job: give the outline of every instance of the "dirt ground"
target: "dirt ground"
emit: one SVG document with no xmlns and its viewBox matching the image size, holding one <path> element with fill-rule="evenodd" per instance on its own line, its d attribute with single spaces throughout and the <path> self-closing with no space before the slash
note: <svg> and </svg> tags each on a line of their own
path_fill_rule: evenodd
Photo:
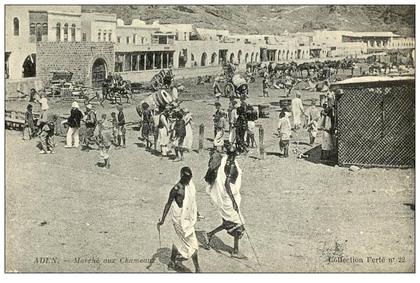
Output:
<svg viewBox="0 0 420 283">
<path fill-rule="evenodd" d="M 188 92 L 180 95 L 184 105 L 193 113 L 194 151 L 186 155 L 185 162 L 174 163 L 145 151 L 142 142 L 138 140 L 139 132 L 134 130 L 127 131 L 127 149 L 112 150 L 112 166 L 109 170 L 98 167 L 99 151 L 93 150 L 88 152 L 64 148 L 64 137 L 57 137 L 56 155 L 39 155 L 36 146 L 39 140 L 23 141 L 21 132 L 6 130 L 6 271 L 13 272 L 175 272 L 167 269 L 174 232 L 169 216 L 162 229 L 160 245 L 156 224 L 161 215 L 170 190 L 178 180 L 180 167 L 191 166 L 194 175 L 193 180 L 196 184 L 198 209 L 205 218 L 196 224 L 198 241 L 203 242 L 203 232 L 211 230 L 220 224 L 221 220 L 205 191 L 204 175 L 207 169 L 208 156 L 212 135 L 211 115 L 214 111 L 211 83 L 199 87 L 186 83 Z M 261 79 L 250 86 L 251 103 L 271 103 L 269 119 L 259 119 L 265 130 L 266 157 L 261 160 L 257 149 L 252 149 L 248 156 L 237 157 L 243 171 L 241 208 L 251 240 L 245 234 L 240 243 L 240 249 L 248 256 L 249 260 L 236 260 L 229 256 L 234 240 L 223 230 L 211 242 L 212 250 L 199 249 L 199 260 L 203 272 L 414 272 L 415 214 L 414 210 L 415 170 L 364 168 L 354 172 L 331 163 L 325 164 L 319 161 L 319 135 L 313 148 L 309 146 L 307 132 L 303 129 L 293 134 L 289 159 L 278 157 L 278 139 L 272 135 L 277 126 L 278 101 L 284 91 L 271 89 L 269 98 L 258 97 L 262 92 Z M 126 120 L 131 121 L 139 120 L 135 108 L 144 95 L 137 95 L 133 104 L 125 106 Z M 50 101 L 50 108 L 60 114 L 69 113 L 71 101 Z M 198 127 L 203 122 L 205 126 L 205 150 L 198 154 Z M 24 109 L 27 102 L 6 102 L 6 109 Z M 304 107 L 320 94 L 303 91 Z M 98 107 L 98 113 L 116 111 L 114 106 L 106 103 L 105 108 Z M 190 259 L 178 271 L 195 271 Z M 310 151 L 310 159 L 298 159 L 296 153 Z M 250 244 L 254 246 L 261 265 L 258 265 Z M 222 105 L 227 108 L 227 99 L 222 98 Z"/>
</svg>

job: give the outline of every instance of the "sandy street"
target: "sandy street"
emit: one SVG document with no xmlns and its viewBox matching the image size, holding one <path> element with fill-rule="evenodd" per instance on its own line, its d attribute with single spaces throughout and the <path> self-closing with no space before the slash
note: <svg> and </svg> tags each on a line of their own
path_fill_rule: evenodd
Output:
<svg viewBox="0 0 420 283">
<path fill-rule="evenodd" d="M 134 130 L 127 131 L 127 149 L 112 150 L 112 166 L 109 170 L 97 167 L 100 152 L 93 150 L 88 152 L 64 148 L 64 137 L 57 137 L 56 155 L 39 155 L 36 146 L 39 140 L 23 141 L 21 132 L 6 130 L 6 272 L 174 272 L 167 269 L 174 233 L 170 217 L 162 227 L 162 244 L 160 248 L 156 223 L 160 217 L 170 189 L 178 180 L 181 166 L 191 166 L 197 190 L 198 211 L 206 218 L 196 224 L 198 241 L 203 242 L 202 231 L 210 231 L 222 222 L 205 191 L 204 175 L 207 169 L 208 156 L 212 135 L 211 115 L 214 110 L 210 83 L 201 88 L 186 83 L 188 93 L 180 96 L 186 100 L 182 105 L 193 113 L 194 149 L 198 149 L 198 127 L 203 122 L 205 126 L 205 150 L 200 153 L 194 151 L 186 155 L 186 161 L 175 163 L 145 151 L 143 143 L 138 140 L 139 132 Z M 270 119 L 259 119 L 265 130 L 266 158 L 259 160 L 258 148 L 252 149 L 248 156 L 237 157 L 243 171 L 242 188 L 242 212 L 245 218 L 247 230 L 261 262 L 258 266 L 246 234 L 241 240 L 240 249 L 248 256 L 249 260 L 236 260 L 229 256 L 234 239 L 225 232 L 220 232 L 212 241 L 210 251 L 199 248 L 199 259 L 203 272 L 414 272 L 415 213 L 413 208 L 415 188 L 415 170 L 366 168 L 353 172 L 346 168 L 319 162 L 320 140 L 319 133 L 313 150 L 308 144 L 308 135 L 304 128 L 293 134 L 289 159 L 283 159 L 278 156 L 278 139 L 272 135 L 277 126 L 278 101 L 284 90 L 270 90 L 270 98 L 256 97 L 262 92 L 261 79 L 250 87 L 251 103 L 271 103 Z M 139 120 L 135 108 L 143 96 L 138 96 L 132 105 L 125 105 L 126 120 L 131 121 Z M 60 114 L 69 112 L 71 102 L 51 101 L 50 108 Z M 303 97 L 305 108 L 320 94 L 304 92 Z M 6 102 L 6 108 L 25 109 L 26 102 Z M 108 103 L 104 109 L 98 107 L 98 113 L 109 113 L 116 108 Z M 297 159 L 297 153 L 310 151 L 310 159 Z M 185 271 L 194 270 L 191 260 L 184 262 Z M 228 99 L 222 98 L 222 105 L 226 109 Z"/>
</svg>

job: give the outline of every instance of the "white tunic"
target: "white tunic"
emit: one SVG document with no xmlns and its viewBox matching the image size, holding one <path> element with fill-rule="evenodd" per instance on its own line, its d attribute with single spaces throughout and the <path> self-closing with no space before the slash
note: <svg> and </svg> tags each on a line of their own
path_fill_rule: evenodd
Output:
<svg viewBox="0 0 420 283">
<path fill-rule="evenodd" d="M 216 179 L 212 185 L 207 187 L 206 191 L 210 196 L 214 204 L 218 207 L 220 215 L 222 219 L 233 222 L 240 225 L 244 224 L 243 220 L 243 216 L 239 217 L 238 213 L 233 209 L 233 205 L 232 201 L 227 192 L 225 187 L 226 175 L 224 169 L 228 157 L 226 155 L 222 157 L 221 164 L 218 170 Z M 237 161 L 235 161 L 236 166 L 238 170 L 238 176 L 236 180 L 235 184 L 230 184 L 231 190 L 239 209 L 241 200 L 240 190 L 241 186 L 241 179 L 242 171 L 239 167 Z"/>
<path fill-rule="evenodd" d="M 174 244 L 180 253 L 184 258 L 188 258 L 192 256 L 194 252 L 198 250 L 198 244 L 196 236 L 194 227 L 196 223 L 197 219 L 197 209 L 196 200 L 195 196 L 196 192 L 194 183 L 191 181 L 185 188 L 185 194 L 182 208 L 178 207 L 178 204 L 173 200 L 171 207 L 172 215 L 172 219 L 175 232 L 178 237 L 174 240 Z"/>
</svg>

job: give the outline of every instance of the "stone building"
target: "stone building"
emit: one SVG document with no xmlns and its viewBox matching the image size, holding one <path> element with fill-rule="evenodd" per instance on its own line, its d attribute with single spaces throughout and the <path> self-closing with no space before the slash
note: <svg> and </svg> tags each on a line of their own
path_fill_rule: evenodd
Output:
<svg viewBox="0 0 420 283">
<path fill-rule="evenodd" d="M 52 78 L 52 72 L 57 71 L 68 71 L 73 73 L 72 81 L 77 81 L 84 82 L 87 86 L 100 87 L 105 79 L 108 73 L 113 70 L 114 62 L 114 44 L 111 42 L 39 42 L 37 45 L 38 62 L 37 63 L 37 78 L 45 82 Z"/>
<path fill-rule="evenodd" d="M 36 77 L 36 44 L 39 42 L 64 41 L 79 41 L 81 25 L 80 18 L 81 10 L 81 6 L 65 6 L 59 5 L 41 6 L 7 5 L 5 17 L 5 34 L 6 40 L 5 49 L 5 70 L 6 78 L 14 80 L 18 79 Z"/>
</svg>

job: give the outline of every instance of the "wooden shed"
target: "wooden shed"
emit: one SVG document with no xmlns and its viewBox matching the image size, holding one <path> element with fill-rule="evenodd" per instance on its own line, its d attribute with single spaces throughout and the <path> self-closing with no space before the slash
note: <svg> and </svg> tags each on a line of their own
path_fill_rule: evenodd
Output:
<svg viewBox="0 0 420 283">
<path fill-rule="evenodd" d="M 343 166 L 350 165 L 384 167 L 414 167 L 415 163 L 415 82 L 414 77 L 360 77 L 341 81 L 331 85 L 331 89 L 335 90 L 336 96 L 335 110 L 337 138 L 338 165 Z"/>
</svg>

